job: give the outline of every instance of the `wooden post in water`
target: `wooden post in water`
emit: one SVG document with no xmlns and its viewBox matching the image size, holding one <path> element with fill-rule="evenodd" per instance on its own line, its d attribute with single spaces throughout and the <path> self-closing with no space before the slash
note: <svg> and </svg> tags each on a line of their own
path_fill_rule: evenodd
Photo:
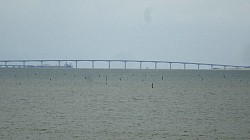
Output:
<svg viewBox="0 0 250 140">
<path fill-rule="evenodd" d="M 106 86 L 107 84 L 107 75 L 106 77 Z"/>
</svg>

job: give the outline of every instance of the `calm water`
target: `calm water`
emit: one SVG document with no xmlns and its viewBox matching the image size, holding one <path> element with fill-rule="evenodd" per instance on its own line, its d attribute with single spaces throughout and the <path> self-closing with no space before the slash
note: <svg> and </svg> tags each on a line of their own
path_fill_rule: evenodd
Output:
<svg viewBox="0 0 250 140">
<path fill-rule="evenodd" d="M 223 139 L 250 139 L 250 71 L 210 70 L 115 70 L 45 69 L 12 69 L 0 68 L 0 139 L 82 139 L 101 139 L 105 140 L 116 139 L 122 139 L 126 140 L 135 139 Z"/>
</svg>

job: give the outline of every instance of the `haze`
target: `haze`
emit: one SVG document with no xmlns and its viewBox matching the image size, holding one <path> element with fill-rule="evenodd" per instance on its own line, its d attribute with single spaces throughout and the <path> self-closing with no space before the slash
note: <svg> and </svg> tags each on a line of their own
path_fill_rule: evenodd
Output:
<svg viewBox="0 0 250 140">
<path fill-rule="evenodd" d="M 142 0 L 42 0 L 0 0 L 0 60 L 11 59 L 127 59 L 150 60 L 180 61 L 193 62 L 214 63 L 240 65 L 250 65 L 250 0 Z"/>
</svg>

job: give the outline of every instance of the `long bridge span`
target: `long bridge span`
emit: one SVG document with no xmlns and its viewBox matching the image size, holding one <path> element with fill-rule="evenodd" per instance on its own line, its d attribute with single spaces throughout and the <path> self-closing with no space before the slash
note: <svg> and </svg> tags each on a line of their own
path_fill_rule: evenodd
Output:
<svg viewBox="0 0 250 140">
<path fill-rule="evenodd" d="M 100 59 L 92 60 L 82 60 L 74 59 L 76 60 L 70 59 L 72 60 L 64 59 L 49 59 L 45 60 L 46 59 L 42 60 L 0 60 L 0 67 L 17 67 L 21 68 L 36 67 L 45 67 L 44 63 L 47 62 L 55 62 L 58 64 L 55 66 L 50 66 L 53 67 L 64 67 L 62 64 L 62 62 L 73 62 L 74 64 L 74 68 L 79 68 L 78 65 L 79 62 L 90 62 L 91 64 L 91 68 L 95 69 L 95 63 L 98 62 L 106 62 L 107 64 L 107 68 L 110 69 L 111 69 L 111 63 L 114 62 L 118 62 L 123 63 L 124 67 L 124 69 L 127 69 L 127 63 L 138 63 L 138 69 L 143 69 L 142 65 L 144 64 L 142 63 L 153 63 L 154 65 L 154 69 L 157 69 L 157 65 L 160 64 L 169 64 L 169 69 L 172 69 L 172 64 L 178 64 L 183 65 L 183 69 L 186 69 L 186 66 L 189 65 L 195 65 L 197 69 L 200 69 L 200 66 L 208 66 L 210 70 L 211 69 L 214 69 L 215 67 L 219 67 L 223 69 L 228 69 L 228 68 L 232 69 L 233 68 L 237 69 L 242 68 L 240 69 L 250 68 L 250 66 L 229 65 L 222 64 L 204 63 L 185 62 L 171 61 L 153 61 L 133 60 L 104 60 Z M 38 65 L 30 65 L 26 63 L 33 63 L 35 62 L 40 64 Z"/>
</svg>

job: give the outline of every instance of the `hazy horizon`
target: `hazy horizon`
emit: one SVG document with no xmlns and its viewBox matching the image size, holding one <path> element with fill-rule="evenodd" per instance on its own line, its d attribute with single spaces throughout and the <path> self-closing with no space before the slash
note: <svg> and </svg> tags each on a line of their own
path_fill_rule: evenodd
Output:
<svg viewBox="0 0 250 140">
<path fill-rule="evenodd" d="M 10 0 L 6 1 L 0 1 L 0 45 L 1 53 L 0 60 L 13 59 L 120 59 L 143 60 L 181 61 L 190 62 L 213 63 L 233 65 L 250 65 L 250 14 L 250 0 L 223 0 L 219 1 L 213 0 L 208 1 L 202 0 L 159 0 L 155 1 L 147 0 L 108 0 L 104 1 L 98 0 L 76 0 L 72 1 L 68 0 L 57 1 L 37 0 L 38 1 L 28 0 L 23 1 L 15 0 Z"/>
</svg>

